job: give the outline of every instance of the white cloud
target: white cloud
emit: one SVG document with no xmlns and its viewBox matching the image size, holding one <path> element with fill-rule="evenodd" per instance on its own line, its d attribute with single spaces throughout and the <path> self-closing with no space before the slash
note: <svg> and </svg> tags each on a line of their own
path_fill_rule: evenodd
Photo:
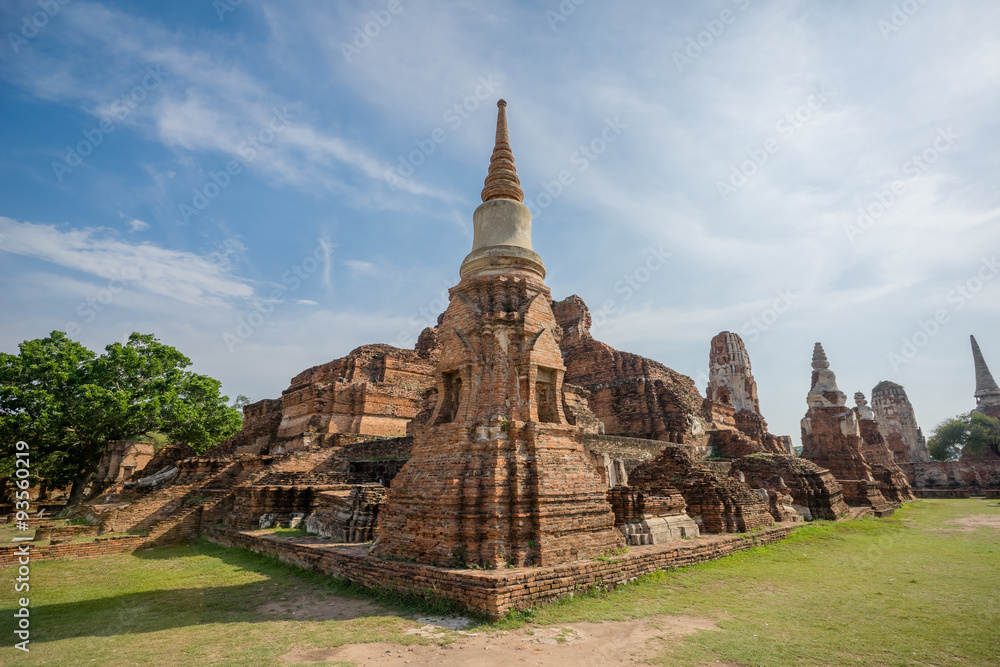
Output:
<svg viewBox="0 0 1000 667">
<path fill-rule="evenodd" d="M 355 274 L 364 274 L 371 275 L 376 273 L 377 269 L 376 265 L 367 261 L 357 260 L 344 260 L 344 264 L 348 266 Z"/>
<path fill-rule="evenodd" d="M 149 229 L 151 225 L 147 222 L 127 216 L 119 210 L 119 217 L 125 220 L 127 224 L 133 232 L 140 231 L 145 231 Z"/>
<path fill-rule="evenodd" d="M 109 280 L 118 279 L 133 287 L 191 304 L 220 304 L 229 299 L 253 297 L 253 289 L 242 280 L 232 275 L 224 256 L 202 256 L 190 252 L 168 249 L 149 243 L 133 244 L 118 240 L 106 230 L 94 228 L 76 229 L 61 229 L 53 225 L 19 222 L 0 215 L 0 232 L 6 236 L 0 250 L 37 259 Z"/>
</svg>

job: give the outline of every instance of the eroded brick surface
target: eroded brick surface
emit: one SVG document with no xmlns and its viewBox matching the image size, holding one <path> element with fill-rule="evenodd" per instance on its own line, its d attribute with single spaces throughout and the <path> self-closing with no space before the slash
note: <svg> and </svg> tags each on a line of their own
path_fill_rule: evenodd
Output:
<svg viewBox="0 0 1000 667">
<path fill-rule="evenodd" d="M 846 396 L 837 386 L 835 374 L 829 369 L 829 363 L 821 345 L 817 343 L 814 350 L 811 390 L 807 396 L 808 410 L 801 423 L 802 435 L 803 457 L 830 471 L 843 488 L 844 499 L 850 505 L 869 506 L 878 517 L 891 514 L 898 505 L 891 504 L 882 494 L 863 453 L 864 442 L 862 438 L 856 413 L 846 406 Z"/>
<path fill-rule="evenodd" d="M 477 564 L 489 567 L 530 564 L 544 565 L 597 555 L 622 547 L 624 538 L 613 527 L 614 516 L 606 500 L 604 484 L 585 453 L 579 429 L 567 423 L 562 398 L 565 367 L 558 343 L 559 331 L 552 313 L 550 293 L 536 272 L 514 268 L 495 273 L 472 272 L 451 290 L 450 304 L 438 327 L 441 350 L 436 374 L 437 402 L 426 426 L 415 427 L 412 456 L 394 480 L 373 554 L 439 564 Z"/>
<path fill-rule="evenodd" d="M 591 318 L 588 308 L 580 297 L 574 295 L 551 305 L 563 334 L 560 345 L 566 366 L 566 381 L 583 387 L 590 392 L 588 402 L 594 414 L 604 425 L 606 433 L 678 443 L 704 444 L 706 438 L 701 413 L 703 400 L 691 379 L 653 360 L 626 352 L 621 352 L 594 339 L 590 334 Z"/>
<path fill-rule="evenodd" d="M 634 470 L 629 476 L 630 485 L 642 490 L 652 490 L 664 487 L 675 487 L 680 491 L 687 505 L 687 512 L 705 531 L 713 533 L 743 532 L 771 525 L 773 521 L 768 505 L 749 485 L 731 477 L 722 477 L 696 459 L 686 448 L 668 445 L 658 457 Z"/>
<path fill-rule="evenodd" d="M 745 479 L 751 487 L 780 490 L 783 483 L 787 487 L 792 498 L 791 503 L 805 518 L 835 520 L 848 514 L 849 509 L 843 499 L 843 488 L 830 472 L 807 459 L 786 455 L 755 454 L 732 461 L 731 474 L 743 473 Z"/>
</svg>

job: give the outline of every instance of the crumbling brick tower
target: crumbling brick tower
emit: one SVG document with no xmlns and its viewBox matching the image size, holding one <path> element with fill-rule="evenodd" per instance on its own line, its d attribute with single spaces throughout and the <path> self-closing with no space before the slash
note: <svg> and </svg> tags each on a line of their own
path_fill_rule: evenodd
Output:
<svg viewBox="0 0 1000 667">
<path fill-rule="evenodd" d="M 930 457 L 925 438 L 916 421 L 914 409 L 908 398 L 903 386 L 885 379 L 873 388 L 871 406 L 879 429 L 883 436 L 897 463 L 911 463 L 930 462 Z"/>
<path fill-rule="evenodd" d="M 842 486 L 844 500 L 850 505 L 870 506 L 876 516 L 890 515 L 894 510 L 881 493 L 863 454 L 864 443 L 856 415 L 852 409 L 846 407 L 846 395 L 838 388 L 835 375 L 829 368 L 830 364 L 820 343 L 816 343 L 813 354 L 812 367 L 812 386 L 807 396 L 808 410 L 801 422 L 802 457 L 808 459 L 831 472 Z"/>
<path fill-rule="evenodd" d="M 474 213 L 474 247 L 461 266 L 461 282 L 450 290 L 450 303 L 438 328 L 441 353 L 436 372 L 437 404 L 427 424 L 415 427 L 412 456 L 393 481 L 373 554 L 439 565 L 477 564 L 488 567 L 543 565 L 596 556 L 624 545 L 598 473 L 588 461 L 577 428 L 568 424 L 563 409 L 562 386 L 565 368 L 558 344 L 561 333 L 553 314 L 542 260 L 531 248 L 530 215 L 523 198 L 509 144 L 504 101 L 500 99 L 495 146 L 480 205 Z"/>
</svg>

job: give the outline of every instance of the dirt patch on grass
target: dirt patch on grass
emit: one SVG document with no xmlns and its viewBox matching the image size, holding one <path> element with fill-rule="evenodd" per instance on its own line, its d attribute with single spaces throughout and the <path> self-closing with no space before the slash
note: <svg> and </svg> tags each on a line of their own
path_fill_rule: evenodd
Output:
<svg viewBox="0 0 1000 667">
<path fill-rule="evenodd" d="M 1000 531 L 1000 514 L 975 514 L 946 521 L 945 523 L 962 525 L 966 531 L 971 531 L 983 527 L 990 527 Z"/>
<path fill-rule="evenodd" d="M 273 619 L 320 620 L 346 620 L 366 616 L 381 615 L 387 612 L 384 608 L 365 600 L 334 596 L 315 597 L 315 595 L 294 595 L 282 600 L 274 600 L 255 608 L 254 611 Z"/>
<path fill-rule="evenodd" d="M 434 644 L 409 646 L 387 643 L 351 644 L 329 649 L 295 650 L 281 657 L 290 664 L 329 661 L 347 661 L 362 665 L 408 665 L 432 667 L 447 665 L 465 666 L 522 664 L 577 667 L 581 665 L 600 667 L 640 663 L 661 650 L 669 640 L 701 630 L 720 630 L 710 619 L 687 616 L 658 616 L 634 621 L 595 623 L 584 622 L 549 626 L 528 626 L 515 631 L 484 633 L 455 632 L 429 624 L 409 632 L 433 638 Z"/>
</svg>

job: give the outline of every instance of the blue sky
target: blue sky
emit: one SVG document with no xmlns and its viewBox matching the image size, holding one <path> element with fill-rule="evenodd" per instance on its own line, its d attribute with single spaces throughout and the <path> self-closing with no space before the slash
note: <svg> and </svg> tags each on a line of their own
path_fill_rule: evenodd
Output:
<svg viewBox="0 0 1000 667">
<path fill-rule="evenodd" d="M 294 374 L 371 342 L 410 345 L 439 312 L 472 240 L 472 218 L 491 153 L 497 98 L 507 99 L 512 146 L 554 299 L 578 293 L 595 313 L 594 335 L 613 346 L 654 358 L 706 385 L 709 339 L 723 329 L 744 335 L 771 431 L 799 438 L 814 341 L 823 342 L 842 389 L 850 395 L 888 378 L 905 386 L 924 429 L 975 405 L 969 334 L 976 334 L 987 360 L 1000 372 L 1000 208 L 1000 4 L 985 1 L 808 3 L 749 0 L 698 2 L 338 2 L 199 1 L 166 3 L 15 1 L 2 3 L 0 166 L 0 350 L 14 352 L 18 342 L 64 329 L 95 351 L 136 331 L 151 332 L 191 357 L 196 370 L 221 379 L 229 396 L 277 397 Z"/>
</svg>

